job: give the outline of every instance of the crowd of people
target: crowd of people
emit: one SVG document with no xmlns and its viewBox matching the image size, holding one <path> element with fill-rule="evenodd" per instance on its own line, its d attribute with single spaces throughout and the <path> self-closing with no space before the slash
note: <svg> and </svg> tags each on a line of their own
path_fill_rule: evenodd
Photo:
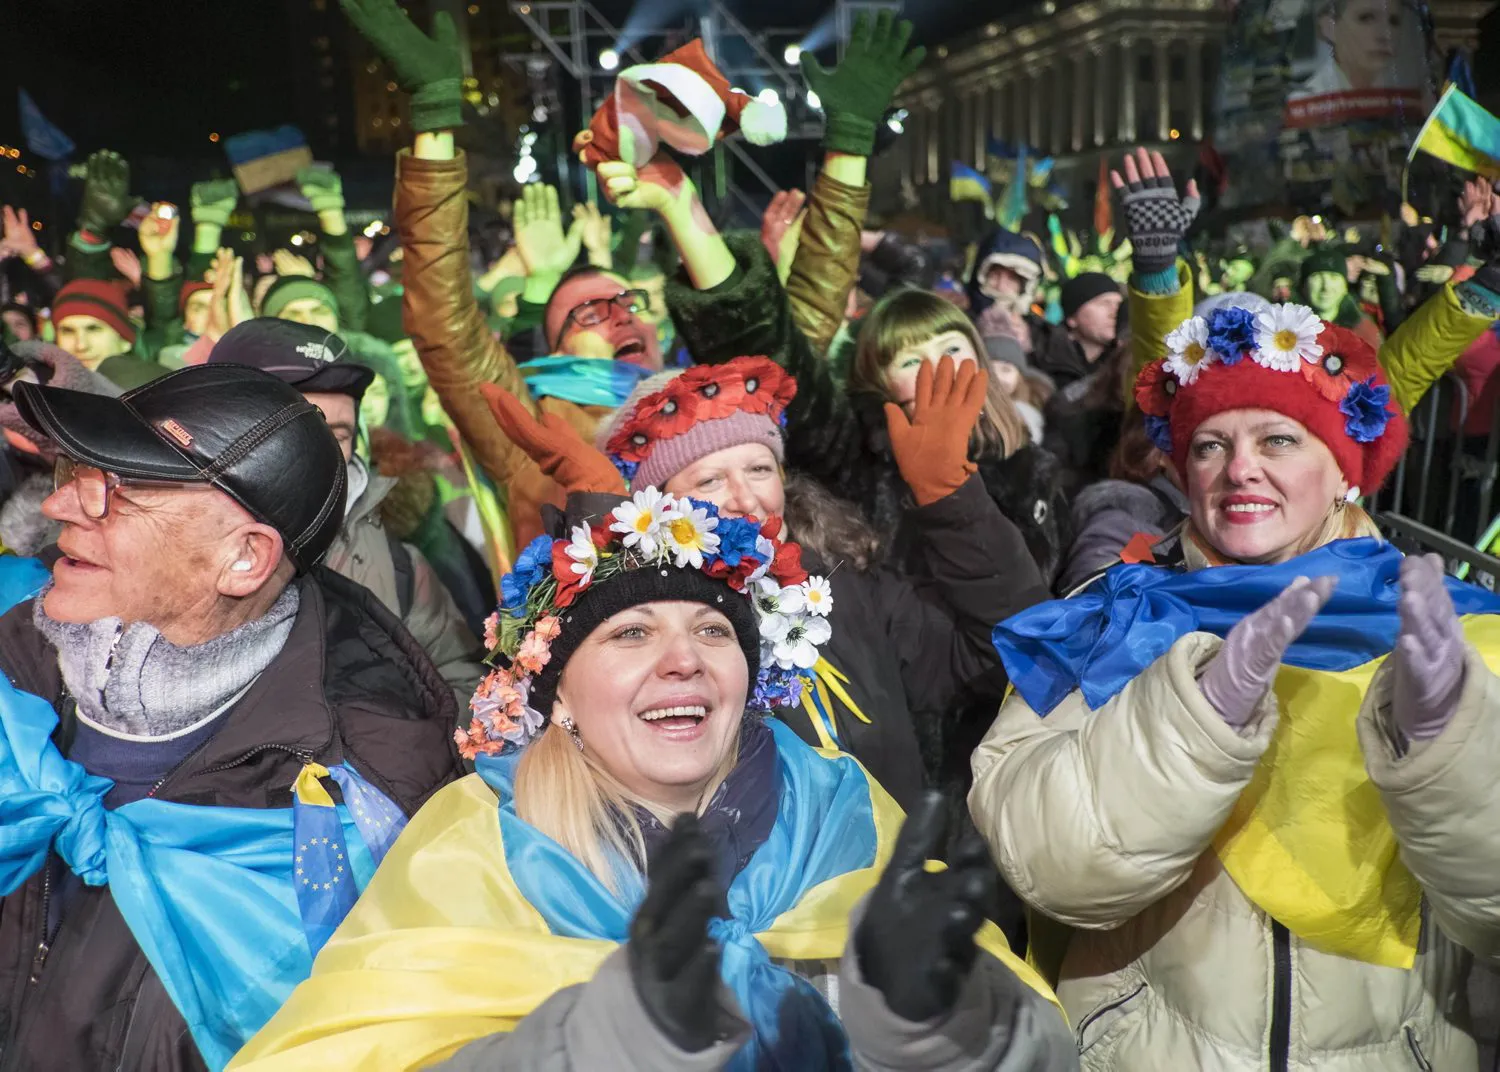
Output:
<svg viewBox="0 0 1500 1072">
<path fill-rule="evenodd" d="M 1465 183 L 1450 228 L 1410 220 L 1389 254 L 1302 220 L 1258 252 L 1196 234 L 1199 190 L 1142 147 L 1112 171 L 1123 242 L 1090 258 L 995 225 L 935 247 L 872 223 L 867 167 L 892 96 L 925 55 L 891 13 L 860 18 L 837 68 L 803 60 L 826 117 L 823 166 L 811 191 L 773 199 L 758 233 L 718 229 L 680 159 L 731 135 L 761 141 L 776 118 L 726 82 L 696 43 L 632 72 L 573 145 L 605 200 L 571 209 L 541 181 L 517 193 L 508 246 L 487 263 L 471 236 L 459 54 L 442 15 L 427 34 L 392 0 L 340 0 L 410 100 L 414 144 L 396 155 L 395 256 L 373 272 L 333 171 L 296 178 L 320 225 L 315 257 L 284 249 L 250 264 L 221 242 L 239 195 L 233 180 L 197 184 L 188 206 L 150 204 L 128 249 L 129 165 L 115 152 L 93 154 L 66 253 L 48 257 L 23 211 L 4 209 L 0 430 L 0 1069 L 917 1069 L 947 1072 L 1490 1069 L 1500 1021 L 1500 837 L 1500 598 L 1388 543 L 1366 508 L 1408 448 L 1408 413 L 1453 368 L 1484 390 L 1500 353 L 1500 204 L 1485 179 Z"/>
</svg>

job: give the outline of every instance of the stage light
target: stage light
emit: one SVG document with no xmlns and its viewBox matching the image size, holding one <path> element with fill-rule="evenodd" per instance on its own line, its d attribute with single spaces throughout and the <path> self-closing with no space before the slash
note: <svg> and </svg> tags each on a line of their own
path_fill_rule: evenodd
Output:
<svg viewBox="0 0 1500 1072">
<path fill-rule="evenodd" d="M 800 63 L 800 59 L 803 51 L 801 46 L 797 44 L 791 44 L 786 47 L 783 53 L 783 58 L 786 64 L 790 66 L 796 66 Z"/>
<path fill-rule="evenodd" d="M 775 106 L 780 102 L 780 98 L 777 92 L 773 89 L 768 87 L 762 90 L 756 97 L 760 102 L 769 106 Z"/>
<path fill-rule="evenodd" d="M 513 171 L 513 176 L 516 182 L 523 184 L 530 183 L 537 175 L 537 163 L 534 157 L 524 155 L 517 163 Z"/>
<path fill-rule="evenodd" d="M 810 108 L 821 111 L 821 102 L 820 98 L 816 92 L 809 90 L 806 95 L 806 102 Z"/>
<path fill-rule="evenodd" d="M 1181 136 L 1180 131 L 1175 128 L 1169 129 L 1169 138 L 1172 140 L 1178 140 Z"/>
<path fill-rule="evenodd" d="M 301 234 L 293 234 L 290 238 L 290 243 L 295 246 L 301 246 L 303 243 L 303 238 Z"/>
<path fill-rule="evenodd" d="M 886 121 L 886 125 L 890 131 L 896 134 L 900 134 L 904 132 L 904 121 L 908 118 L 909 112 L 904 109 L 899 109 L 889 115 Z"/>
<path fill-rule="evenodd" d="M 619 53 L 614 48 L 606 48 L 600 52 L 598 59 L 599 66 L 605 71 L 614 71 L 619 67 L 620 59 Z"/>
<path fill-rule="evenodd" d="M 546 123 L 549 117 L 549 111 L 545 106 L 537 105 L 532 112 L 532 120 L 539 123 Z"/>
</svg>

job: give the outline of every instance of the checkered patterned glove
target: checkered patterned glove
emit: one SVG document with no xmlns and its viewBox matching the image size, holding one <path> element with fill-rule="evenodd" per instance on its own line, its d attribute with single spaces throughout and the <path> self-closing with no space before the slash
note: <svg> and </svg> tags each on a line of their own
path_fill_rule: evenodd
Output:
<svg viewBox="0 0 1500 1072">
<path fill-rule="evenodd" d="M 1196 197 L 1180 198 L 1171 179 L 1166 176 L 1130 183 L 1125 189 L 1122 197 L 1129 237 L 1133 247 L 1133 268 L 1139 274 L 1155 274 L 1174 266 L 1182 239 L 1201 207 L 1201 199 Z"/>
</svg>

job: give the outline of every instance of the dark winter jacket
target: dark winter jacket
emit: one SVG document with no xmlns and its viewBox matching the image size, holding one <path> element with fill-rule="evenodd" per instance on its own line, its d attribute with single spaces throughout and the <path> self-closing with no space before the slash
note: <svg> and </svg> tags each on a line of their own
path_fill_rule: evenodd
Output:
<svg viewBox="0 0 1500 1072">
<path fill-rule="evenodd" d="M 791 321 L 787 300 L 768 255 L 755 236 L 737 233 L 726 237 L 738 263 L 734 275 L 712 291 L 695 291 L 683 275 L 668 282 L 667 301 L 673 320 L 697 363 L 717 364 L 744 355 L 768 355 L 797 379 L 799 393 L 787 411 L 786 458 L 789 468 L 809 474 L 835 495 L 856 505 L 890 546 L 889 562 L 905 572 L 914 568 L 908 542 L 898 530 L 912 500 L 891 450 L 882 397 L 847 393 Z M 1055 461 L 1039 448 L 1027 446 L 1008 458 L 988 457 L 976 459 L 984 486 L 1002 513 L 1019 528 L 1044 579 L 1050 581 L 1069 539 L 1066 501 L 1057 483 Z M 1012 563 L 997 562 L 1002 571 Z"/>
<path fill-rule="evenodd" d="M 225 716 L 221 728 L 162 782 L 154 796 L 179 803 L 247 808 L 289 807 L 293 782 L 307 760 L 331 765 L 347 761 L 409 815 L 461 771 L 451 737 L 457 716 L 453 694 L 417 643 L 369 591 L 325 570 L 300 581 L 300 610 L 282 652 Z M 45 935 L 51 868 L 45 867 L 0 904 L 0 1065 L 2 1072 L 168 1072 L 205 1067 L 185 1025 L 117 908 L 108 887 L 83 887 L 71 897 L 54 934 Z M 0 666 L 16 687 L 51 701 L 59 712 L 61 745 L 76 721 L 62 684 L 55 651 L 33 626 L 31 601 L 0 617 Z"/>
<path fill-rule="evenodd" d="M 1058 594 L 1065 596 L 1101 570 L 1118 561 L 1121 551 L 1137 533 L 1145 533 L 1154 541 L 1176 527 L 1187 516 L 1188 506 L 1185 494 L 1163 473 L 1144 485 L 1122 480 L 1103 480 L 1085 489 L 1074 499 L 1072 517 L 1076 535 L 1055 585 Z"/>
<path fill-rule="evenodd" d="M 804 565 L 813 573 L 829 577 L 833 588 L 832 637 L 822 656 L 848 679 L 847 693 L 869 722 L 863 722 L 835 697 L 831 701 L 839 745 L 858 759 L 905 810 L 911 808 L 925 784 L 939 784 L 947 746 L 964 727 L 954 724 L 959 696 L 981 695 L 985 715 L 974 739 L 981 737 L 1004 695 L 1006 677 L 990 638 L 995 623 L 1047 597 L 1044 583 L 1034 568 L 997 571 L 996 562 L 1025 562 L 1024 546 L 1016 528 L 1000 515 L 976 477 L 939 502 L 908 510 L 906 521 L 920 575 L 906 576 L 887 566 L 860 572 L 846 562 L 829 561 L 804 548 Z M 825 744 L 810 713 L 801 707 L 781 712 L 781 717 L 811 745 Z"/>
</svg>

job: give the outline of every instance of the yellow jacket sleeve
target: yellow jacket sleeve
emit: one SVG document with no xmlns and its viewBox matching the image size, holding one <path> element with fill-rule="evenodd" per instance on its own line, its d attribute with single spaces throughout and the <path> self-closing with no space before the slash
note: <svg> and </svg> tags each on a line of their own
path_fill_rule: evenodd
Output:
<svg viewBox="0 0 1500 1072">
<path fill-rule="evenodd" d="M 1129 286 L 1129 310 L 1132 344 L 1132 373 L 1126 382 L 1126 407 L 1133 406 L 1132 394 L 1136 377 L 1145 364 L 1165 355 L 1165 337 L 1193 314 L 1194 294 L 1190 268 L 1180 259 L 1177 264 L 1180 287 L 1177 293 L 1169 295 L 1149 294 Z"/>
<path fill-rule="evenodd" d="M 1392 387 L 1393 396 L 1404 413 L 1409 413 L 1435 381 L 1452 368 L 1462 354 L 1493 321 L 1490 315 L 1471 313 L 1463 308 L 1453 284 L 1448 283 L 1421 305 L 1391 335 L 1380 349 L 1379 358 Z"/>
</svg>

